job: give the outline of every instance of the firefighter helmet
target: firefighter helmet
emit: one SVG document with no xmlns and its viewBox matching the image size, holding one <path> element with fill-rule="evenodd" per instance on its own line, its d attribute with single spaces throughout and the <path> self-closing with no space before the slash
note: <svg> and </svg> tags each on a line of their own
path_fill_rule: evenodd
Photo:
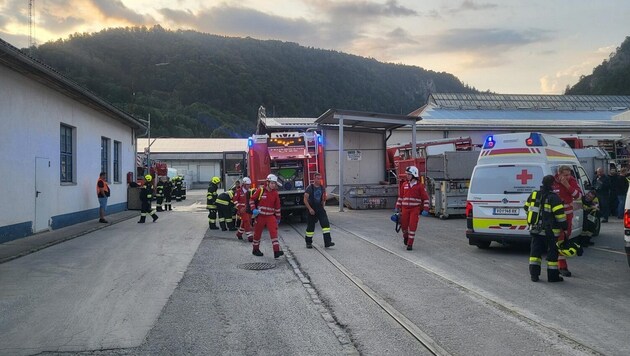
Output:
<svg viewBox="0 0 630 356">
<path fill-rule="evenodd" d="M 245 178 L 242 178 L 242 184 L 251 184 L 251 179 L 247 177 L 243 177 Z"/>
<path fill-rule="evenodd" d="M 215 176 L 214 176 L 211 181 L 213 182 L 211 183 L 217 184 L 221 182 L 219 181 L 221 181 L 219 177 Z"/>
<path fill-rule="evenodd" d="M 405 169 L 406 173 L 411 174 L 414 178 L 418 178 L 419 176 L 418 168 L 414 166 L 410 166 Z"/>
<path fill-rule="evenodd" d="M 266 179 L 266 180 L 272 182 L 276 182 L 277 184 L 278 180 L 277 176 L 273 174 L 269 174 Z"/>
<path fill-rule="evenodd" d="M 144 178 L 147 182 L 151 182 L 152 180 L 152 176 L 149 174 L 148 174 L 144 176 Z"/>
<path fill-rule="evenodd" d="M 573 257 L 577 255 L 580 256 L 582 255 L 582 249 L 580 245 L 573 241 L 569 240 L 570 241 L 558 241 L 557 244 L 558 251 L 559 255 L 567 257 Z"/>
</svg>

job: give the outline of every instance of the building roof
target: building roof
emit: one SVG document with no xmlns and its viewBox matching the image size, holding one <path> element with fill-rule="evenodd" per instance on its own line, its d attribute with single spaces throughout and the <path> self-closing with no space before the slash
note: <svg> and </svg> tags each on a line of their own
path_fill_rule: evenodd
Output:
<svg viewBox="0 0 630 356">
<path fill-rule="evenodd" d="M 533 129 L 570 128 L 594 131 L 609 131 L 618 129 L 626 132 L 630 132 L 630 117 L 626 114 L 630 109 L 630 96 L 566 95 L 511 95 L 489 94 L 449 94 L 435 93 L 430 95 L 426 105 L 412 112 L 416 116 L 422 118 L 418 123 L 418 129 L 451 129 L 455 128 L 465 130 L 490 129 L 520 129 L 529 130 Z"/>
<path fill-rule="evenodd" d="M 311 128 L 317 128 L 317 124 L 315 122 L 318 118 L 301 118 L 279 117 L 262 117 L 261 121 L 267 129 L 294 129 L 305 130 Z"/>
<path fill-rule="evenodd" d="M 248 148 L 247 139 L 215 138 L 152 138 L 151 154 L 168 153 L 209 153 L 232 152 L 247 152 Z M 138 138 L 138 153 L 143 153 L 148 144 L 148 138 Z"/>
<path fill-rule="evenodd" d="M 15 47 L 0 39 L 0 64 L 5 66 L 29 78 L 42 84 L 106 115 L 137 129 L 147 128 L 144 124 L 133 116 L 114 106 L 90 91 L 64 76 L 51 67 L 29 56 Z"/>
<path fill-rule="evenodd" d="M 371 112 L 367 112 L 335 109 L 329 109 L 316 120 L 316 124 L 323 126 L 338 126 L 341 119 L 346 127 L 367 129 L 372 130 L 391 130 L 415 123 L 418 119 L 418 117 L 413 116 Z"/>
</svg>

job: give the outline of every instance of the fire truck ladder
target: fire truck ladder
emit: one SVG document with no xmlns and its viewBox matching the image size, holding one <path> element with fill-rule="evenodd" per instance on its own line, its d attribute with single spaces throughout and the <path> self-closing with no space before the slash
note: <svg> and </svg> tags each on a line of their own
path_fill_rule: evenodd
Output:
<svg viewBox="0 0 630 356">
<path fill-rule="evenodd" d="M 308 157 L 307 161 L 308 163 L 307 172 L 308 182 L 305 182 L 305 186 L 308 186 L 314 179 L 314 174 L 319 171 L 318 161 L 317 156 L 317 142 L 315 136 L 312 141 L 313 145 L 309 145 L 310 139 L 311 138 L 305 137 L 306 144 Z"/>
</svg>

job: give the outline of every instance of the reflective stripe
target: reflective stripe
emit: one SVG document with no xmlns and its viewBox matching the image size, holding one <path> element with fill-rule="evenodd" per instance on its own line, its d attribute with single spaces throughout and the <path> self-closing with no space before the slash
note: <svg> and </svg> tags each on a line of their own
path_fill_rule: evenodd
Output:
<svg viewBox="0 0 630 356">
<path fill-rule="evenodd" d="M 305 235 L 307 236 L 305 237 L 313 237 L 314 235 L 314 231 L 312 232 L 306 231 Z"/>
<path fill-rule="evenodd" d="M 532 265 L 541 265 L 541 258 L 535 257 L 529 257 L 529 264 Z"/>
<path fill-rule="evenodd" d="M 322 232 L 324 233 L 328 233 L 332 230 L 329 228 L 322 228 Z"/>
</svg>

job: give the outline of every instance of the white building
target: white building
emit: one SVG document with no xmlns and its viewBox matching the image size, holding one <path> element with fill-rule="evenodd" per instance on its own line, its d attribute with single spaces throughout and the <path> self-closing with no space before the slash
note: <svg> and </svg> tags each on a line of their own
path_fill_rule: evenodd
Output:
<svg viewBox="0 0 630 356">
<path fill-rule="evenodd" d="M 0 207 L 0 243 L 5 242 L 36 233 L 98 218 L 98 202 L 96 192 L 96 183 L 101 171 L 107 172 L 111 193 L 108 204 L 108 213 L 125 210 L 127 203 L 127 173 L 135 171 L 136 133 L 144 134 L 145 128 L 142 123 L 73 82 L 51 68 L 29 57 L 8 43 L 0 40 L 0 143 L 1 160 L 0 175 L 3 179 L 2 200 Z"/>
</svg>

